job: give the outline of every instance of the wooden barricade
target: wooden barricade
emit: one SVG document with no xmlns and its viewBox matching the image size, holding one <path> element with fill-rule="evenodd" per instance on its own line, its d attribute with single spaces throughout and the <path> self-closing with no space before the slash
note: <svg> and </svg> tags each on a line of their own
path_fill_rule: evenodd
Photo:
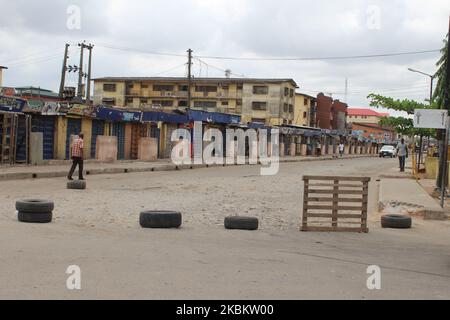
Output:
<svg viewBox="0 0 450 320">
<path fill-rule="evenodd" d="M 350 232 L 369 233 L 367 225 L 368 207 L 369 183 L 371 179 L 367 177 L 338 177 L 316 176 L 304 176 L 304 192 L 303 217 L 301 231 L 334 232 Z"/>
</svg>

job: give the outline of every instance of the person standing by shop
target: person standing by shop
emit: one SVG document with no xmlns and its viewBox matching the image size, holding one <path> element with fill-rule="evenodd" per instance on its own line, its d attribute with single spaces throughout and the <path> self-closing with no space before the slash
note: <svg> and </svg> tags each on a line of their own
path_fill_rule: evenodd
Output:
<svg viewBox="0 0 450 320">
<path fill-rule="evenodd" d="M 406 160 L 408 157 L 408 147 L 404 139 L 401 139 L 401 141 L 397 146 L 397 152 L 400 164 L 400 172 L 405 172 L 405 168 Z"/>
<path fill-rule="evenodd" d="M 73 144 L 71 150 L 72 162 L 73 160 L 72 166 L 68 175 L 68 180 L 73 180 L 72 176 L 77 166 L 78 166 L 79 172 L 79 180 L 84 180 L 83 175 L 83 160 L 84 138 L 84 134 L 80 133 L 77 138 L 73 141 Z"/>
</svg>

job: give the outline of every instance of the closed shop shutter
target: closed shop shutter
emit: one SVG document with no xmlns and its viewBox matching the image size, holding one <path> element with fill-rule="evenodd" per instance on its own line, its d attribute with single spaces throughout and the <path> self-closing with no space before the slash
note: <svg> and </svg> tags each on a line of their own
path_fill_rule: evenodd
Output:
<svg viewBox="0 0 450 320">
<path fill-rule="evenodd" d="M 18 123 L 16 135 L 16 162 L 19 163 L 25 163 L 27 160 L 27 137 L 28 133 L 27 131 L 26 116 L 20 115 L 18 118 Z"/>
<path fill-rule="evenodd" d="M 96 119 L 92 120 L 92 128 L 91 147 L 91 158 L 95 159 L 96 157 L 96 146 L 97 136 L 101 136 L 104 135 L 105 129 L 105 125 L 104 121 L 100 120 L 94 120 Z"/>
<path fill-rule="evenodd" d="M 32 125 L 31 130 L 33 132 L 43 132 L 43 156 L 44 160 L 50 160 L 54 158 L 54 145 L 55 123 L 55 116 L 45 116 L 37 115 L 32 117 L 31 121 Z"/>
<path fill-rule="evenodd" d="M 117 137 L 118 141 L 118 160 L 124 160 L 125 158 L 125 124 L 123 123 L 114 123 L 113 126 L 112 135 Z"/>
</svg>

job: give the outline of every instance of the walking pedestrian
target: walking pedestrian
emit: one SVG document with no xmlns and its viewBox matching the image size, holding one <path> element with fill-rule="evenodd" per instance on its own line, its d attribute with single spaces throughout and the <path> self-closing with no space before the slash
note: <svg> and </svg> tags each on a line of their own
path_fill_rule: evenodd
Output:
<svg viewBox="0 0 450 320">
<path fill-rule="evenodd" d="M 401 141 L 397 146 L 397 150 L 400 166 L 400 172 L 405 172 L 405 166 L 406 160 L 408 157 L 408 147 L 404 139 L 401 139 Z"/>
<path fill-rule="evenodd" d="M 77 138 L 73 141 L 73 144 L 71 150 L 72 162 L 73 160 L 72 166 L 68 175 L 68 180 L 73 180 L 72 176 L 77 166 L 78 166 L 79 172 L 79 180 L 84 180 L 83 175 L 83 160 L 84 138 L 84 134 L 80 133 Z"/>
<path fill-rule="evenodd" d="M 339 145 L 339 153 L 341 158 L 343 157 L 344 153 L 345 146 L 343 142 L 342 141 Z"/>
</svg>

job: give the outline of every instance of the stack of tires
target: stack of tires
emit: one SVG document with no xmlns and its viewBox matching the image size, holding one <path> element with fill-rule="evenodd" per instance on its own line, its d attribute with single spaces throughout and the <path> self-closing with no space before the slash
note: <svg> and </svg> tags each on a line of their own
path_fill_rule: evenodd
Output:
<svg viewBox="0 0 450 320">
<path fill-rule="evenodd" d="M 53 215 L 52 214 L 54 207 L 54 203 L 50 201 L 34 199 L 29 199 L 27 200 L 20 200 L 16 202 L 16 209 L 18 212 L 18 219 L 20 222 L 31 223 L 51 223 Z"/>
</svg>

